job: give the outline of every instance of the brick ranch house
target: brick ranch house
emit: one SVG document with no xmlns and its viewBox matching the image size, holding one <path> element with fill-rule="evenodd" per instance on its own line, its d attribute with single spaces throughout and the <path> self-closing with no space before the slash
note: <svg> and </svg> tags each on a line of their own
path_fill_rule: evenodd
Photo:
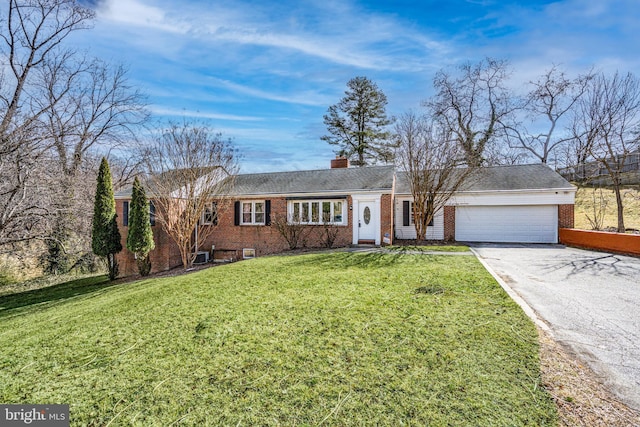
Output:
<svg viewBox="0 0 640 427">
<path fill-rule="evenodd" d="M 236 175 L 232 189 L 224 201 L 211 205 L 219 212 L 215 218 L 209 210 L 203 214 L 200 227 L 216 227 L 208 239 L 197 244 L 203 259 L 239 259 L 245 256 L 259 256 L 285 251 L 289 247 L 272 222 L 279 218 L 297 218 L 309 228 L 306 243 L 307 248 L 324 246 L 323 231 L 327 220 L 336 233 L 335 247 L 363 244 L 390 244 L 395 240 L 416 239 L 415 231 L 410 214 L 412 199 L 404 174 L 389 166 L 350 168 L 345 158 L 331 161 L 331 169 Z M 547 166 L 538 164 L 482 168 L 478 177 L 457 193 L 442 210 L 436 212 L 432 225 L 428 227 L 427 238 L 431 240 L 474 242 L 511 242 L 558 243 L 558 228 L 572 228 L 575 187 Z M 152 271 L 166 270 L 181 265 L 178 248 L 169 236 L 151 219 L 156 247 L 151 253 Z M 123 246 L 125 247 L 131 189 L 116 193 L 116 207 Z M 137 273 L 134 256 L 125 248 L 118 256 L 121 274 L 126 275 Z"/>
</svg>

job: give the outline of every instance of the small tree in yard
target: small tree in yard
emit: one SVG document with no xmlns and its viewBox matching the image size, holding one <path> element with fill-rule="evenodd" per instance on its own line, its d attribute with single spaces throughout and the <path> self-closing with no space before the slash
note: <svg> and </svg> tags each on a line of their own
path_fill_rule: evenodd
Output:
<svg viewBox="0 0 640 427">
<path fill-rule="evenodd" d="M 473 166 L 459 167 L 464 160 L 464 150 L 446 129 L 439 128 L 429 123 L 428 118 L 409 112 L 401 116 L 396 128 L 396 133 L 398 140 L 397 160 L 407 179 L 413 199 L 414 206 L 412 212 L 417 239 L 422 240 L 426 239 L 427 228 L 437 211 L 444 208 L 455 192 L 462 188 L 474 170 Z"/>
<path fill-rule="evenodd" d="M 129 216 L 129 230 L 126 245 L 129 250 L 135 254 L 137 264 L 140 275 L 146 276 L 150 273 L 151 265 L 149 253 L 155 246 L 153 238 L 153 234 L 150 223 L 150 217 L 149 202 L 147 199 L 144 189 L 136 176 L 133 185 Z"/>
<path fill-rule="evenodd" d="M 106 158 L 103 158 L 100 165 L 97 181 L 96 193 L 95 197 L 92 233 L 92 249 L 95 254 L 106 258 L 108 270 L 109 279 L 114 280 L 118 275 L 118 265 L 115 255 L 122 250 L 121 239 L 117 224 L 114 194 L 113 190 L 110 170 Z"/>
<path fill-rule="evenodd" d="M 181 124 L 171 122 L 153 142 L 146 156 L 147 169 L 150 177 L 147 191 L 156 208 L 156 219 L 166 232 L 178 246 L 184 269 L 189 268 L 193 263 L 200 244 L 213 232 L 215 224 L 201 225 L 201 218 L 206 209 L 211 209 L 215 201 L 218 217 L 229 204 L 223 202 L 233 184 L 233 178 L 237 170 L 236 152 L 233 148 L 230 141 L 223 139 L 219 133 L 214 133 L 209 126 L 185 122 Z"/>
</svg>

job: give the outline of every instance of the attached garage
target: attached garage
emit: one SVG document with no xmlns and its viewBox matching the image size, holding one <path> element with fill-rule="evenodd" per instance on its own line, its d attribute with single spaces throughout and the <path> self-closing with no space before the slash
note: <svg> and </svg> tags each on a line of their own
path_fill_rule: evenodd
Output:
<svg viewBox="0 0 640 427">
<path fill-rule="evenodd" d="M 510 242 L 531 243 L 557 243 L 558 213 L 558 205 L 530 205 L 504 206 L 457 206 L 455 216 L 455 240 L 465 242 L 491 242 L 506 243 Z"/>
<path fill-rule="evenodd" d="M 432 227 L 439 232 L 427 237 L 433 239 L 453 240 L 463 242 L 528 243 L 558 243 L 558 228 L 573 228 L 573 212 L 576 188 L 552 169 L 543 164 L 501 166 L 480 168 L 465 184 L 448 199 L 442 211 L 442 218 Z M 412 202 L 412 195 L 408 177 L 401 173 L 397 176 L 396 187 L 395 239 L 415 239 L 415 234 L 405 226 L 403 211 L 398 210 L 398 206 Z"/>
</svg>

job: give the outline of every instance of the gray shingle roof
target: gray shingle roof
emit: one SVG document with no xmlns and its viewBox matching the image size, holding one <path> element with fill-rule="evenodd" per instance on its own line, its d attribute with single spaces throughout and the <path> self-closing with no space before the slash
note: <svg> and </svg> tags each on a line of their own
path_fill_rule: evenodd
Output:
<svg viewBox="0 0 640 427">
<path fill-rule="evenodd" d="M 379 166 L 375 167 L 347 168 L 284 172 L 249 174 L 244 174 L 236 176 L 233 189 L 230 193 L 231 196 L 277 194 L 333 193 L 349 193 L 361 191 L 373 191 L 378 190 L 391 191 L 393 183 L 394 166 Z"/>
<path fill-rule="evenodd" d="M 229 193 L 230 196 L 288 195 L 318 193 L 350 194 L 357 192 L 375 191 L 390 192 L 392 187 L 394 170 L 393 166 L 377 166 L 373 167 L 331 169 L 251 174 L 241 174 L 236 176 L 233 188 Z M 547 189 L 562 190 L 573 189 L 572 185 L 552 169 L 542 164 L 501 166 L 482 168 L 468 182 L 463 191 L 498 191 Z M 397 172 L 396 185 L 396 194 L 410 194 L 408 183 L 404 172 Z M 115 193 L 116 198 L 129 198 L 131 194 L 131 187 Z"/>
<path fill-rule="evenodd" d="M 544 189 L 565 190 L 574 188 L 571 184 L 556 172 L 547 166 L 542 164 L 533 164 L 529 165 L 518 165 L 487 167 L 480 169 L 470 178 L 468 182 L 462 190 L 465 191 L 498 191 L 521 190 L 540 190 Z M 398 172 L 396 184 L 396 194 L 410 194 L 409 186 L 404 172 Z"/>
</svg>

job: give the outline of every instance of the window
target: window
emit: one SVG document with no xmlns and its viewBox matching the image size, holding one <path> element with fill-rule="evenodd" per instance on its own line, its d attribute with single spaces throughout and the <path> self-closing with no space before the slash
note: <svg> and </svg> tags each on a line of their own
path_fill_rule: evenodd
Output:
<svg viewBox="0 0 640 427">
<path fill-rule="evenodd" d="M 410 216 L 409 214 L 410 221 L 410 225 L 414 225 L 414 216 L 412 213 Z M 414 203 L 412 200 L 410 203 L 410 212 L 413 213 L 414 211 Z M 432 217 L 430 222 L 429 222 L 428 226 L 432 226 L 434 225 L 434 221 L 433 217 Z M 434 213 L 434 218 L 435 216 L 435 211 Z"/>
<path fill-rule="evenodd" d="M 202 214 L 201 221 L 201 225 L 217 225 L 218 221 L 217 204 L 213 201 L 210 206 L 206 206 Z"/>
<path fill-rule="evenodd" d="M 289 217 L 290 221 L 313 225 L 317 225 L 326 223 L 337 224 L 343 224 L 343 210 L 346 204 L 342 201 L 332 200 L 320 200 L 298 201 L 289 201 Z"/>
<path fill-rule="evenodd" d="M 252 224 L 265 225 L 265 201 L 253 201 L 251 202 L 241 202 L 242 208 L 241 224 Z"/>
<path fill-rule="evenodd" d="M 153 202 L 149 202 L 150 214 L 150 224 L 151 226 L 155 226 L 156 220 L 156 213 L 155 204 L 154 206 Z"/>
<path fill-rule="evenodd" d="M 123 217 L 122 221 L 122 225 L 128 227 L 130 211 L 130 201 L 123 201 Z M 156 217 L 156 211 L 155 206 L 153 202 L 149 202 L 150 218 L 150 225 L 155 227 Z"/>
<path fill-rule="evenodd" d="M 123 204 L 123 226 L 128 226 L 129 218 L 129 203 L 128 201 L 124 201 Z"/>
</svg>

